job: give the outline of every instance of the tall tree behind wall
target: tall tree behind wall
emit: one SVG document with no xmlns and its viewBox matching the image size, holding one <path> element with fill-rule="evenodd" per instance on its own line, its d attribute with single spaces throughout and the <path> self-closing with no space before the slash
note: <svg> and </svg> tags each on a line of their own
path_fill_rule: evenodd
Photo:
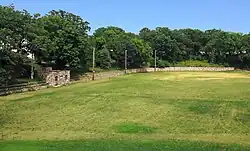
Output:
<svg viewBox="0 0 250 151">
<path fill-rule="evenodd" d="M 89 23 L 85 21 L 79 16 L 66 12 L 62 10 L 57 11 L 53 10 L 53 11 L 49 12 L 46 16 L 42 17 L 43 26 L 47 33 L 47 40 L 44 46 L 48 53 L 47 57 L 44 59 L 48 62 L 55 62 L 55 67 L 58 69 L 64 69 L 67 65 L 71 68 L 84 68 L 86 64 L 87 53 L 86 50 L 90 51 L 89 44 L 89 38 L 87 32 L 90 30 Z"/>
</svg>

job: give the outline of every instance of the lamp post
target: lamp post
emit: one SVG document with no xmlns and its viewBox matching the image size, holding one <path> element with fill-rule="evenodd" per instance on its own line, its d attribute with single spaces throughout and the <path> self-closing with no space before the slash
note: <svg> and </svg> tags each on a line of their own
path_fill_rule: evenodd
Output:
<svg viewBox="0 0 250 151">
<path fill-rule="evenodd" d="M 154 70 L 156 73 L 156 49 L 154 52 Z"/>
<path fill-rule="evenodd" d="M 110 52 L 110 67 L 111 69 L 112 65 L 111 52 L 115 51 L 112 49 L 111 49 Z"/>
<path fill-rule="evenodd" d="M 125 75 L 127 72 L 127 50 L 125 50 L 125 66 L 124 64 L 125 68 Z"/>
<path fill-rule="evenodd" d="M 31 78 L 33 81 L 34 77 L 34 53 L 31 53 Z"/>
<path fill-rule="evenodd" d="M 94 75 L 95 77 L 95 70 L 94 72 L 95 64 L 95 48 L 93 48 L 93 52 L 91 53 L 93 53 L 93 57 L 92 62 L 93 60 L 92 65 L 92 80 L 96 79 L 95 78 Z"/>
</svg>

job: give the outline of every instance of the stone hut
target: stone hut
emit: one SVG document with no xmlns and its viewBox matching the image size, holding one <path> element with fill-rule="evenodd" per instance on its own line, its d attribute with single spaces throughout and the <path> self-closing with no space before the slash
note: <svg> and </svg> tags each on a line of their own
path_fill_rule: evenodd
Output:
<svg viewBox="0 0 250 151">
<path fill-rule="evenodd" d="M 64 85 L 70 83 L 70 71 L 68 70 L 53 70 L 52 67 L 46 67 L 42 69 L 42 76 L 46 83 L 51 86 L 59 86 Z"/>
</svg>

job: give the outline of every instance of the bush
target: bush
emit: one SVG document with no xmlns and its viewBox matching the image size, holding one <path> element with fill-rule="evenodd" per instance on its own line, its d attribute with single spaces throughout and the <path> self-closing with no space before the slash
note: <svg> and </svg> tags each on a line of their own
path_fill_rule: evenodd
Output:
<svg viewBox="0 0 250 151">
<path fill-rule="evenodd" d="M 4 86 L 6 83 L 7 81 L 8 83 L 8 74 L 5 69 L 1 68 L 0 69 L 0 86 Z"/>
<path fill-rule="evenodd" d="M 177 67 L 224 67 L 221 65 L 215 64 L 211 64 L 206 60 L 202 61 L 196 60 L 188 60 L 180 62 L 175 65 Z"/>
<path fill-rule="evenodd" d="M 168 61 L 164 60 L 159 60 L 157 63 L 157 67 L 162 68 L 166 67 L 170 67 L 171 65 Z"/>
</svg>

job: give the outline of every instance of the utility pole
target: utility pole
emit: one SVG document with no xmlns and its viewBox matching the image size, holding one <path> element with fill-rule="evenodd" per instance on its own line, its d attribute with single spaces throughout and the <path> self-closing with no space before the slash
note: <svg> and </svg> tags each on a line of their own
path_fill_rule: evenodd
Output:
<svg viewBox="0 0 250 151">
<path fill-rule="evenodd" d="M 125 75 L 127 72 L 127 50 L 125 50 Z"/>
<path fill-rule="evenodd" d="M 92 62 L 93 60 L 92 65 L 92 80 L 96 79 L 95 78 L 94 75 L 95 77 L 95 70 L 94 72 L 95 64 L 95 48 L 93 48 L 93 57 Z"/>
<path fill-rule="evenodd" d="M 34 79 L 34 55 L 35 54 L 31 53 L 31 79 Z"/>
<path fill-rule="evenodd" d="M 154 52 L 154 70 L 156 73 L 156 49 Z"/>
<path fill-rule="evenodd" d="M 112 68 L 112 62 L 111 53 L 115 50 L 112 49 L 109 51 L 110 55 L 110 68 Z"/>
</svg>

